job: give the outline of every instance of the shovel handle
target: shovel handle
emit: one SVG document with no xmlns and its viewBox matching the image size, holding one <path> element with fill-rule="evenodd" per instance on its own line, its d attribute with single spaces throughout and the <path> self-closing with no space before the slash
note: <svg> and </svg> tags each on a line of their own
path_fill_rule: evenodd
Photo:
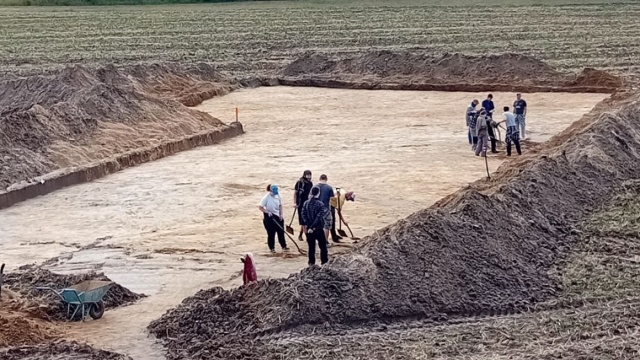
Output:
<svg viewBox="0 0 640 360">
<path fill-rule="evenodd" d="M 297 207 L 294 207 L 294 211 L 290 222 L 289 225 L 290 228 L 291 226 L 292 225 L 297 211 Z"/>
<path fill-rule="evenodd" d="M 3 273 L 5 266 L 5 265 L 3 262 L 0 266 L 0 303 L 2 300 L 1 295 L 3 280 Z"/>
<path fill-rule="evenodd" d="M 290 234 L 285 231 L 282 227 L 275 219 L 271 218 L 278 228 L 284 232 L 287 236 L 293 243 L 297 249 L 300 254 L 305 255 L 306 255 L 306 252 L 303 252 Z"/>
</svg>

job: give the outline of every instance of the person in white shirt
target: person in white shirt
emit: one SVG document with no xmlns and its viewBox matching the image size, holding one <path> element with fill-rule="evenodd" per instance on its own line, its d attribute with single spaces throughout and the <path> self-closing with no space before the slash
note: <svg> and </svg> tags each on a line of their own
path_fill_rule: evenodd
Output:
<svg viewBox="0 0 640 360">
<path fill-rule="evenodd" d="M 518 155 L 522 155 L 521 148 L 519 138 L 519 133 L 518 126 L 516 120 L 516 115 L 509 111 L 510 109 L 507 105 L 503 109 L 504 111 L 503 116 L 503 120 L 498 123 L 499 124 L 504 122 L 506 125 L 506 135 L 505 139 L 507 152 L 507 156 L 511 156 L 511 143 L 513 142 L 517 151 Z"/>
<path fill-rule="evenodd" d="M 282 201 L 279 195 L 278 186 L 274 185 L 271 185 L 269 194 L 265 195 L 260 203 L 259 208 L 263 215 L 263 223 L 264 227 L 267 232 L 267 243 L 271 253 L 275 253 L 275 238 L 277 234 L 279 244 L 284 251 L 290 251 L 286 243 L 284 231 L 284 225 L 283 206 Z"/>
</svg>

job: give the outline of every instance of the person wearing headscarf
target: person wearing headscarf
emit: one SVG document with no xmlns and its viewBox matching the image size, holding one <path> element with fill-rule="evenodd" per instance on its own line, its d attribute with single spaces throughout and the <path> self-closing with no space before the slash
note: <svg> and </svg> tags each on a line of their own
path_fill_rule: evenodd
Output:
<svg viewBox="0 0 640 360">
<path fill-rule="evenodd" d="M 241 258 L 241 262 L 244 264 L 243 271 L 243 284 L 245 285 L 249 283 L 256 282 L 257 280 L 257 272 L 254 259 L 252 253 L 247 253 Z"/>
<path fill-rule="evenodd" d="M 337 221 L 339 226 L 342 216 L 342 210 L 344 207 L 346 201 L 355 201 L 355 193 L 351 191 L 347 192 L 340 188 L 336 188 L 336 195 L 330 199 L 331 212 L 332 218 L 332 222 L 331 237 L 333 242 L 340 243 L 342 238 L 342 237 L 337 234 L 335 224 Z M 338 210 L 338 213 L 336 217 L 336 210 Z M 344 197 L 342 194 L 344 193 Z M 340 200 L 338 203 L 338 199 Z"/>
<path fill-rule="evenodd" d="M 476 125 L 476 134 L 478 141 L 475 151 L 475 156 L 481 156 L 485 157 L 487 152 L 488 138 L 488 128 L 489 120 L 485 109 L 482 109 L 478 117 Z"/>
<path fill-rule="evenodd" d="M 302 211 L 303 220 L 307 227 L 307 232 L 308 254 L 309 258 L 308 262 L 309 266 L 314 266 L 316 261 L 315 257 L 316 243 L 317 242 L 320 252 L 321 264 L 324 264 L 328 262 L 328 255 L 327 240 L 325 232 L 327 216 L 331 213 L 325 204 L 321 201 L 319 199 L 321 192 L 320 188 L 316 186 L 312 188 L 310 198 L 304 203 Z"/>
<path fill-rule="evenodd" d="M 476 151 L 475 150 L 477 143 L 476 131 L 475 130 L 476 125 L 476 121 L 478 114 L 476 108 L 479 103 L 478 99 L 474 99 L 469 106 L 466 111 L 466 124 L 468 128 L 468 136 L 469 144 L 472 145 L 472 151 Z"/>
<path fill-rule="evenodd" d="M 275 238 L 277 234 L 279 244 L 284 251 L 290 251 L 286 243 L 284 230 L 283 206 L 279 191 L 278 186 L 272 184 L 270 188 L 270 192 L 264 196 L 259 206 L 260 211 L 263 213 L 263 224 L 267 234 L 267 243 L 271 253 L 275 253 Z"/>
<path fill-rule="evenodd" d="M 306 227 L 302 218 L 302 208 L 304 204 L 309 198 L 311 190 L 313 186 L 312 177 L 312 172 L 309 170 L 305 170 L 302 177 L 298 181 L 295 186 L 294 199 L 294 203 L 296 204 L 298 216 L 298 222 L 301 227 L 298 239 L 302 241 L 302 237 L 303 233 L 306 233 Z"/>
</svg>

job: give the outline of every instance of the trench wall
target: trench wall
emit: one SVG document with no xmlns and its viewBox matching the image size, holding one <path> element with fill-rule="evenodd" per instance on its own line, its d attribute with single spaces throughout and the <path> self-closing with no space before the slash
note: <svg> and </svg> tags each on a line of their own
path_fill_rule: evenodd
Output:
<svg viewBox="0 0 640 360">
<path fill-rule="evenodd" d="M 96 164 L 72 168 L 51 173 L 38 178 L 39 182 L 27 184 L 7 191 L 0 192 L 0 209 L 7 208 L 19 202 L 55 191 L 68 186 L 89 182 L 124 169 L 155 160 L 183 151 L 202 146 L 212 145 L 244 133 L 242 124 L 238 122 L 230 124 L 221 129 L 199 133 L 183 139 L 165 143 L 155 147 L 145 148 L 129 152 Z"/>
</svg>

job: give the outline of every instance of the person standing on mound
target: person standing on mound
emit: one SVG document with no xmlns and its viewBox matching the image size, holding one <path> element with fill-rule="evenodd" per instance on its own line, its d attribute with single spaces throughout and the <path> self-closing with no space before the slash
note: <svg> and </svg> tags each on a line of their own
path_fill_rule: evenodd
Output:
<svg viewBox="0 0 640 360">
<path fill-rule="evenodd" d="M 285 240 L 284 227 L 283 208 L 282 201 L 279 195 L 278 186 L 274 185 L 270 185 L 270 192 L 264 196 L 259 206 L 260 211 L 263 213 L 263 224 L 267 234 L 267 242 L 271 253 L 275 253 L 275 238 L 277 234 L 279 243 L 284 251 L 289 251 Z"/>
<path fill-rule="evenodd" d="M 328 262 L 328 257 L 327 240 L 325 231 L 326 227 L 326 220 L 329 215 L 330 217 L 330 211 L 325 204 L 321 201 L 319 199 L 321 192 L 320 188 L 316 186 L 312 188 L 310 198 L 303 204 L 302 214 L 303 220 L 307 227 L 308 254 L 309 258 L 308 262 L 309 266 L 315 265 L 316 258 L 315 260 L 316 241 L 320 250 L 321 264 L 324 264 Z"/>
</svg>

